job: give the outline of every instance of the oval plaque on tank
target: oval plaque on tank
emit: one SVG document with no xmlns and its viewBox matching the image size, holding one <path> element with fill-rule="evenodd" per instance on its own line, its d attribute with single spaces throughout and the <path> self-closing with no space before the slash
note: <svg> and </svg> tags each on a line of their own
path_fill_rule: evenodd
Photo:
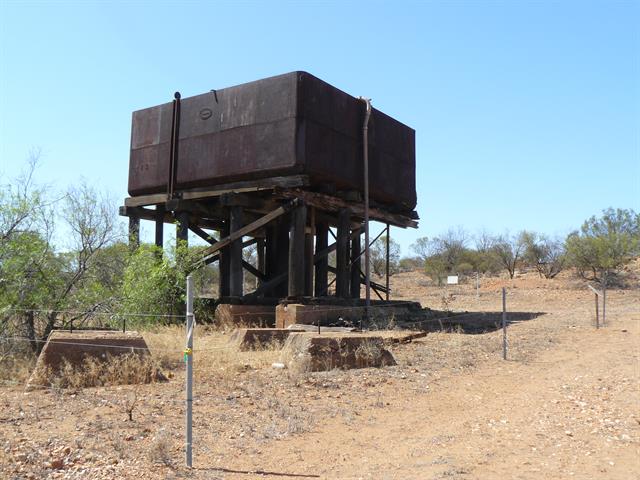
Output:
<svg viewBox="0 0 640 480">
<path fill-rule="evenodd" d="M 211 109 L 209 108 L 204 108 L 199 112 L 199 116 L 202 120 L 206 120 L 209 119 L 212 115 L 213 113 Z"/>
</svg>

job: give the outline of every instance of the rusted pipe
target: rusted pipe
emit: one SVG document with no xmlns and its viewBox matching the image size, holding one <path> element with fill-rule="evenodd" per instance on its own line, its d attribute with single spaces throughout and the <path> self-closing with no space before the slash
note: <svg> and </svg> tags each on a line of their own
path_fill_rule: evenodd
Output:
<svg viewBox="0 0 640 480">
<path fill-rule="evenodd" d="M 365 315 L 367 320 L 369 320 L 369 311 L 371 299 L 370 290 L 370 260 L 369 237 L 369 176 L 368 153 L 368 125 L 371 113 L 371 99 L 363 97 L 358 98 L 365 103 L 366 107 L 365 116 L 363 124 L 363 152 L 364 174 L 364 220 L 365 242 L 365 288 L 366 292 L 365 301 Z"/>
</svg>

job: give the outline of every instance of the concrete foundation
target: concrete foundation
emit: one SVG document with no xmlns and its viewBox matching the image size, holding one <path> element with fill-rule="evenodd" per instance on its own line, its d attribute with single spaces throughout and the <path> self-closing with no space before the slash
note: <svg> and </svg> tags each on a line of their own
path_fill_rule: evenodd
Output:
<svg viewBox="0 0 640 480">
<path fill-rule="evenodd" d="M 26 387 L 33 387 L 45 384 L 49 376 L 57 375 L 61 370 L 66 362 L 75 367 L 81 367 L 86 357 L 89 357 L 107 362 L 108 358 L 128 354 L 143 357 L 150 355 L 147 345 L 142 335 L 134 331 L 125 332 L 103 331 L 52 331 L 37 360 L 36 365 Z"/>
<path fill-rule="evenodd" d="M 281 349 L 290 334 L 303 331 L 304 330 L 269 328 L 243 328 L 241 329 L 236 329 L 231 336 L 229 342 L 241 351 L 259 350 L 268 349 Z"/>
<path fill-rule="evenodd" d="M 276 316 L 275 307 L 271 305 L 245 305 L 221 304 L 216 307 L 215 314 L 216 320 L 219 325 L 231 327 L 256 327 L 267 328 L 274 327 L 276 322 Z"/>
<path fill-rule="evenodd" d="M 275 324 L 277 328 L 286 328 L 294 324 L 313 325 L 330 326 L 337 325 L 341 326 L 346 325 L 360 326 L 361 320 L 366 327 L 366 310 L 364 306 L 320 304 L 280 304 L 275 309 Z M 394 323 L 415 321 L 420 320 L 423 313 L 419 304 L 414 302 L 398 302 L 397 304 L 373 305 L 369 307 L 369 328 L 374 327 L 379 329 L 392 328 Z"/>
<path fill-rule="evenodd" d="M 382 337 L 363 334 L 346 333 L 348 334 L 330 333 L 320 335 L 309 333 L 294 333 L 289 336 L 283 348 L 282 355 L 282 362 L 289 368 L 295 371 L 328 371 L 334 369 L 348 369 L 389 366 L 396 365 L 393 355 L 386 349 Z"/>
</svg>

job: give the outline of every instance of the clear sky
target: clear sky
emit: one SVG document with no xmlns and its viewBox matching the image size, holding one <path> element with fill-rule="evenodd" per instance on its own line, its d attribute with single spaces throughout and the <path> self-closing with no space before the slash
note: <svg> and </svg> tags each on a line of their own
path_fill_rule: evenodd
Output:
<svg viewBox="0 0 640 480">
<path fill-rule="evenodd" d="M 472 232 L 484 227 L 495 232 L 525 228 L 561 235 L 608 206 L 640 209 L 640 1 L 586 1 L 264 2 L 32 2 L 0 1 L 0 175 L 15 176 L 32 147 L 43 150 L 39 179 L 62 189 L 82 176 L 120 200 L 126 197 L 131 111 L 169 101 L 176 90 L 187 96 L 295 70 L 306 70 L 351 94 L 372 97 L 374 106 L 416 129 L 419 231 L 393 231 L 407 254 L 409 244 L 419 236 L 434 236 L 451 226 L 463 226 Z"/>
</svg>

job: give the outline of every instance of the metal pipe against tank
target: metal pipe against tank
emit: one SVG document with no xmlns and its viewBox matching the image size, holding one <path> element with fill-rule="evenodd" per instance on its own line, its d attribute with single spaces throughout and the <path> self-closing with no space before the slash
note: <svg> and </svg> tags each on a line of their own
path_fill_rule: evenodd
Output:
<svg viewBox="0 0 640 480">
<path fill-rule="evenodd" d="M 369 173 L 368 150 L 368 126 L 371 113 L 371 100 L 364 97 L 359 97 L 359 100 L 364 101 L 366 106 L 365 117 L 363 124 L 363 152 L 364 174 L 364 221 L 365 243 L 365 315 L 368 320 L 369 317 L 369 309 L 371 300 L 370 271 L 370 258 L 369 235 Z"/>
</svg>

